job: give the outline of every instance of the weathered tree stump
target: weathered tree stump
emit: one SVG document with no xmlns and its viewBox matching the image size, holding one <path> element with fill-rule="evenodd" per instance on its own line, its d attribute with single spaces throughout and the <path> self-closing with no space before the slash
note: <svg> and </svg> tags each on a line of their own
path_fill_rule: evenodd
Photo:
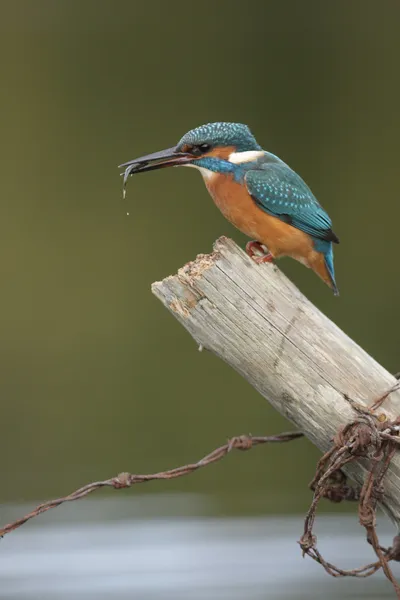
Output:
<svg viewBox="0 0 400 600">
<path fill-rule="evenodd" d="M 291 421 L 323 452 L 328 449 L 338 428 L 355 417 L 355 412 L 346 398 L 347 396 L 367 406 L 395 384 L 396 379 L 361 348 L 311 303 L 274 264 L 257 265 L 231 240 L 221 237 L 215 244 L 213 253 L 199 256 L 179 270 L 177 274 L 152 285 L 153 292 L 189 332 L 200 346 L 216 354 L 241 374 L 283 415 Z M 385 480 L 385 490 L 382 506 L 396 524 L 400 523 L 400 456 L 395 456 Z M 391 420 L 400 414 L 400 392 L 394 392 L 385 402 L 382 409 Z M 365 458 L 347 468 L 348 474 L 360 484 L 365 468 Z"/>
</svg>

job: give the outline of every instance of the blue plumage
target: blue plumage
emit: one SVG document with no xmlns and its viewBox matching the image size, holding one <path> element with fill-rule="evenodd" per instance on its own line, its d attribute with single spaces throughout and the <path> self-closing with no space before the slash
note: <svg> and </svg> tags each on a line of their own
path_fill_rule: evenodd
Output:
<svg viewBox="0 0 400 600">
<path fill-rule="evenodd" d="M 323 254 L 324 256 L 326 266 L 332 281 L 334 294 L 339 296 L 339 292 L 336 284 L 334 268 L 333 251 L 332 242 L 327 241 L 314 238 L 315 249 Z"/>
<path fill-rule="evenodd" d="M 305 182 L 280 159 L 266 152 L 264 158 L 247 171 L 244 179 L 250 194 L 258 206 L 263 210 L 300 229 L 314 238 L 337 242 L 338 240 L 331 228 L 332 223 L 328 215 L 318 202 Z"/>
<path fill-rule="evenodd" d="M 209 144 L 213 147 L 220 146 L 234 146 L 237 151 L 262 150 L 247 125 L 237 123 L 217 122 L 202 125 L 186 133 L 177 144 L 177 148 L 181 148 L 186 145 Z"/>
<path fill-rule="evenodd" d="M 264 156 L 249 167 L 245 174 L 244 179 L 249 193 L 258 206 L 267 213 L 303 231 L 311 236 L 316 250 L 324 254 L 325 262 L 334 286 L 335 293 L 338 293 L 335 280 L 333 258 L 332 242 L 339 243 L 338 238 L 332 230 L 332 223 L 330 217 L 318 202 L 308 186 L 296 173 L 275 155 L 265 152 Z"/>
</svg>

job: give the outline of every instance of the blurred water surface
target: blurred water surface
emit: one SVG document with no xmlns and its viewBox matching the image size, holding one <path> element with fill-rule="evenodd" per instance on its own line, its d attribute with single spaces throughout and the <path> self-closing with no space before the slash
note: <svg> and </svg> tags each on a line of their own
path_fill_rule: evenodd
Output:
<svg viewBox="0 0 400 600">
<path fill-rule="evenodd" d="M 381 573 L 370 579 L 335 579 L 328 576 L 321 567 L 309 559 L 302 559 L 297 541 L 301 533 L 302 519 L 293 517 L 224 518 L 196 517 L 194 507 L 199 511 L 209 500 L 203 497 L 171 495 L 161 495 L 157 501 L 143 495 L 141 500 L 86 501 L 57 511 L 59 520 L 43 518 L 6 537 L 0 545 L 0 598 L 20 600 L 66 600 L 73 597 L 78 600 L 113 598 L 120 600 L 127 598 L 142 600 L 175 599 L 203 600 L 208 599 L 285 600 L 289 598 L 316 600 L 321 598 L 351 600 L 358 598 L 392 598 L 393 592 Z M 355 519 L 324 516 L 317 525 L 319 547 L 327 559 L 343 568 L 353 568 L 374 560 L 372 548 L 366 544 L 363 534 Z M 384 540 L 390 543 L 391 535 L 388 523 L 379 529 Z M 185 516 L 175 516 L 178 508 Z M 158 515 L 150 520 L 151 513 Z"/>
</svg>

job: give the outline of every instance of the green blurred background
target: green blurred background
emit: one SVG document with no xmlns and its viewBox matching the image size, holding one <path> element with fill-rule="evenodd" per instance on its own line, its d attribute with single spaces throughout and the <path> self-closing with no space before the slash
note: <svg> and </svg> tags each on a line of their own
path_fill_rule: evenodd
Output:
<svg viewBox="0 0 400 600">
<path fill-rule="evenodd" d="M 246 239 L 226 222 L 213 205 L 198 174 L 188 169 L 163 170 L 131 179 L 126 200 L 122 200 L 118 163 L 174 144 L 189 129 L 214 120 L 247 122 L 263 147 L 279 155 L 303 176 L 330 214 L 342 243 L 336 250 L 336 271 L 341 294 L 337 299 L 311 272 L 288 258 L 278 264 L 316 305 L 390 370 L 399 370 L 397 327 L 400 293 L 397 279 L 399 199 L 398 192 L 400 5 L 396 0 L 377 3 L 373 0 L 222 1 L 211 3 L 72 0 L 1 1 L 0 42 L 2 70 L 0 98 L 1 142 L 1 393 L 2 405 L 0 502 L 32 501 L 65 494 L 88 481 L 105 478 L 124 470 L 146 473 L 195 460 L 230 436 L 243 433 L 268 434 L 291 428 L 246 382 L 213 355 L 198 352 L 193 340 L 151 294 L 150 283 L 172 273 L 200 252 L 209 252 L 216 237 L 227 234 L 243 245 Z M 189 478 L 149 485 L 126 493 L 131 494 L 189 491 L 209 494 L 215 514 L 304 511 L 310 496 L 306 488 L 319 453 L 305 440 L 287 446 L 262 448 L 236 455 Z"/>
</svg>

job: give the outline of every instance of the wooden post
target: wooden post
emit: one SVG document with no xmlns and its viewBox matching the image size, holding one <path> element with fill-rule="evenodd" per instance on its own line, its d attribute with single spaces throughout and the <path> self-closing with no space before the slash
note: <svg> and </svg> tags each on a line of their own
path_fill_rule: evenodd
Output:
<svg viewBox="0 0 400 600">
<path fill-rule="evenodd" d="M 338 428 L 354 418 L 355 414 L 345 396 L 367 405 L 394 385 L 396 379 L 361 348 L 311 303 L 274 264 L 256 265 L 232 240 L 221 238 L 214 244 L 214 253 L 200 256 L 180 269 L 177 274 L 153 284 L 152 291 L 191 334 L 199 346 L 211 351 L 228 363 L 244 377 L 284 416 L 294 423 L 320 450 L 325 451 L 330 447 L 332 439 Z M 400 524 L 400 456 L 396 456 L 385 479 L 385 493 L 382 506 L 396 524 Z M 385 402 L 381 410 L 391 419 L 400 414 L 400 392 L 393 392 Z M 363 463 L 360 461 L 347 469 L 348 474 L 360 484 L 364 470 Z"/>
</svg>

